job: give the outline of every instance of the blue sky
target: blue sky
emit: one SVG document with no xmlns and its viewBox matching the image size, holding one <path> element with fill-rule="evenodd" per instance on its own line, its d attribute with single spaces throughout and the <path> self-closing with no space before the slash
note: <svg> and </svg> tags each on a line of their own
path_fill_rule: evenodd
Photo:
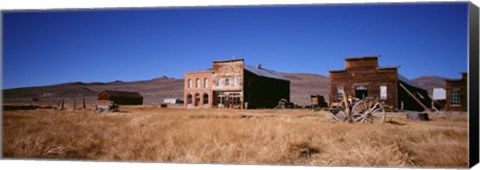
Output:
<svg viewBox="0 0 480 170">
<path fill-rule="evenodd" d="M 3 13 L 3 62 L 2 66 L 3 80 L 3 89 L 54 84 L 77 81 L 87 82 L 130 81 L 151 79 L 165 75 L 169 77 L 182 78 L 185 72 L 210 68 L 212 60 L 243 58 L 248 65 L 262 64 L 263 67 L 281 72 L 312 73 L 328 76 L 328 70 L 344 69 L 344 58 L 359 56 L 380 55 L 379 66 L 400 66 L 399 73 L 410 79 L 425 75 L 437 75 L 450 78 L 460 78 L 459 72 L 467 71 L 467 2 L 456 3 L 337 5 L 261 6 L 239 7 L 163 8 L 92 10 L 54 11 L 9 11 Z"/>
</svg>

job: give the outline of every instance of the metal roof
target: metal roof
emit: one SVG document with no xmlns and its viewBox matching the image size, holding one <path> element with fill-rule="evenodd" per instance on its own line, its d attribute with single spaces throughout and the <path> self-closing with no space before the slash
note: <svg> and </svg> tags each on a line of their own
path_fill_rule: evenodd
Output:
<svg viewBox="0 0 480 170">
<path fill-rule="evenodd" d="M 289 81 L 289 80 L 285 78 L 279 73 L 272 70 L 266 69 L 261 67 L 257 67 L 246 65 L 244 65 L 244 69 L 258 76 L 263 77 L 271 78 L 276 79 L 284 80 Z"/>
</svg>

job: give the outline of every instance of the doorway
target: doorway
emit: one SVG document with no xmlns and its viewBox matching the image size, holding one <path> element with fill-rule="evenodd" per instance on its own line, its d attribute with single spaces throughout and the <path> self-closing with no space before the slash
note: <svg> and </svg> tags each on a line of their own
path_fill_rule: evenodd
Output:
<svg viewBox="0 0 480 170">
<path fill-rule="evenodd" d="M 368 90 L 367 86 L 363 85 L 358 85 L 360 86 L 355 86 L 355 97 L 361 99 L 362 99 L 368 96 Z"/>
<path fill-rule="evenodd" d="M 200 104 L 200 94 L 196 93 L 198 94 L 195 94 L 195 99 L 194 106 L 199 106 Z"/>
</svg>

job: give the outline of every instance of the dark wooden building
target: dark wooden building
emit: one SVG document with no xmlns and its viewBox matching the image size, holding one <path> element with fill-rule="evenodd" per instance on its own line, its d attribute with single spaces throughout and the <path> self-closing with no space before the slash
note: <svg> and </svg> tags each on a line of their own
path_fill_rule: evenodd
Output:
<svg viewBox="0 0 480 170">
<path fill-rule="evenodd" d="M 281 99 L 285 99 L 286 101 L 290 101 L 290 81 L 284 78 L 278 73 L 272 70 L 266 69 L 261 67 L 261 65 L 254 66 L 244 65 L 244 83 L 243 87 L 244 91 L 244 102 L 246 102 L 250 108 L 272 108 L 276 106 Z"/>
<path fill-rule="evenodd" d="M 97 95 L 97 101 L 107 100 L 112 101 L 117 104 L 122 105 L 142 105 L 143 103 L 143 96 L 142 96 L 137 92 L 116 91 L 108 90 L 104 90 Z"/>
<path fill-rule="evenodd" d="M 412 110 L 423 111 L 425 107 L 430 108 L 431 99 L 429 97 L 427 91 L 418 86 L 398 73 L 399 66 L 389 67 L 378 67 L 378 56 L 365 56 L 367 57 L 347 58 L 345 60 L 346 68 L 342 70 L 330 70 L 329 93 L 329 104 L 334 105 L 343 100 L 342 89 L 344 90 L 347 96 L 355 97 L 361 99 L 368 96 L 378 98 L 386 107 L 394 109 Z"/>
<path fill-rule="evenodd" d="M 324 97 L 321 95 L 312 95 L 310 96 L 311 102 L 311 107 L 313 108 L 322 107 L 326 107 L 328 106 L 326 102 L 325 101 Z"/>
<path fill-rule="evenodd" d="M 445 80 L 446 82 L 446 101 L 445 110 L 450 111 L 467 111 L 467 96 L 468 92 L 467 87 L 467 78 L 468 74 L 466 72 L 462 72 L 464 73 L 461 73 L 462 77 L 461 79 L 449 79 Z"/>
<path fill-rule="evenodd" d="M 243 59 L 236 59 L 232 60 L 213 61 L 213 70 L 189 72 L 185 73 L 185 85 L 184 89 L 185 107 L 190 108 L 208 108 L 212 107 L 223 108 L 272 108 L 276 106 L 281 99 L 290 100 L 290 81 L 284 78 L 278 73 L 272 70 L 262 68 L 260 65 L 254 66 L 245 65 Z"/>
</svg>

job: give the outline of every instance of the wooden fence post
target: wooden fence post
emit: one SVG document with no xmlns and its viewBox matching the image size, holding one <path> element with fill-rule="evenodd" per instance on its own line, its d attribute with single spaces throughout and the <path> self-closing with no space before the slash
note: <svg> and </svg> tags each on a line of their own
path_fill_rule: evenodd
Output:
<svg viewBox="0 0 480 170">
<path fill-rule="evenodd" d="M 86 109 L 85 97 L 82 98 L 83 102 L 83 109 Z"/>
<path fill-rule="evenodd" d="M 74 98 L 73 106 L 73 110 L 76 110 L 76 99 Z"/>
</svg>

